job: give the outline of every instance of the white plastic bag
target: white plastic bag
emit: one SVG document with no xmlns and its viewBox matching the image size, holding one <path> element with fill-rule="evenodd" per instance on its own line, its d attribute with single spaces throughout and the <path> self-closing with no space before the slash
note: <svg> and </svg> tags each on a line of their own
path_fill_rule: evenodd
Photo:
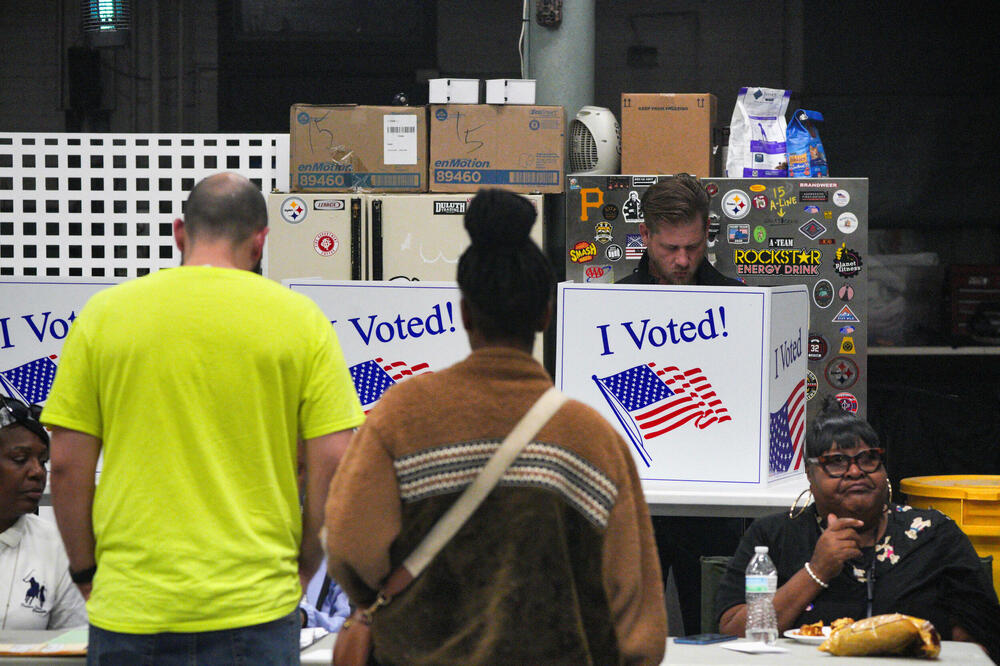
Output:
<svg viewBox="0 0 1000 666">
<path fill-rule="evenodd" d="M 738 95 L 730 126 L 730 139 L 726 165 L 726 175 L 733 178 L 756 177 L 787 177 L 788 173 L 786 150 L 786 123 L 784 115 L 789 102 L 791 91 L 787 90 L 753 87 L 743 87 Z"/>
</svg>

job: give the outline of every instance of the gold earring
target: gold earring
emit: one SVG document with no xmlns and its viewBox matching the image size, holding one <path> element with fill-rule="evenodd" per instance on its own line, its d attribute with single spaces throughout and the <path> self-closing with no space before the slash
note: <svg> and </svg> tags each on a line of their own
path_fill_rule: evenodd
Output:
<svg viewBox="0 0 1000 666">
<path fill-rule="evenodd" d="M 885 509 L 887 512 L 890 508 L 892 503 L 892 499 L 893 491 L 891 481 L 887 478 L 888 497 Z"/>
<path fill-rule="evenodd" d="M 798 495 L 791 506 L 788 513 L 789 519 L 794 519 L 801 515 L 809 505 L 812 498 L 811 488 L 807 488 Z M 795 511 L 800 499 L 808 492 L 809 497 L 800 509 L 796 513 Z"/>
</svg>

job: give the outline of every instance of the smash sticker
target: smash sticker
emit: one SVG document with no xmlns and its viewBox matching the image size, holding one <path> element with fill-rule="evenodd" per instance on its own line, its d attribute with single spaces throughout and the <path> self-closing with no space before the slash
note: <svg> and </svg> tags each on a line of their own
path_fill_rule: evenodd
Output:
<svg viewBox="0 0 1000 666">
<path fill-rule="evenodd" d="M 283 220 L 291 224 L 296 224 L 300 223 L 305 219 L 308 209 L 305 201 L 298 197 L 288 197 L 281 203 L 280 213 Z"/>
<path fill-rule="evenodd" d="M 859 408 L 858 400 L 854 395 L 848 392 L 841 392 L 836 394 L 835 398 L 840 404 L 843 410 L 851 413 L 856 414 Z"/>
<path fill-rule="evenodd" d="M 322 256 L 330 256 L 336 253 L 339 248 L 339 240 L 333 233 L 324 231 L 317 234 L 314 238 L 313 245 L 316 252 Z"/>
<path fill-rule="evenodd" d="M 569 258 L 574 263 L 586 263 L 592 261 L 597 255 L 597 247 L 593 242 L 585 241 L 579 241 L 569 252 Z"/>
<path fill-rule="evenodd" d="M 853 277 L 857 275 L 861 272 L 863 264 L 860 253 L 856 251 L 846 247 L 846 243 L 842 243 L 842 245 L 836 250 L 833 265 L 836 272 L 841 276 L 847 278 Z"/>
<path fill-rule="evenodd" d="M 735 189 L 727 192 L 722 201 L 721 206 L 722 210 L 727 217 L 737 220 L 741 219 L 747 215 L 751 209 L 748 195 L 741 190 Z"/>
</svg>

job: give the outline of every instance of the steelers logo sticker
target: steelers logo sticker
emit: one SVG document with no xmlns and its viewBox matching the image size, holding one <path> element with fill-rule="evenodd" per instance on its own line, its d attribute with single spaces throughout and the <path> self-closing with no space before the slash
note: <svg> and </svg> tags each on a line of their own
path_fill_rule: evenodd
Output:
<svg viewBox="0 0 1000 666">
<path fill-rule="evenodd" d="M 283 220 L 290 224 L 299 224 L 304 220 L 307 214 L 307 206 L 305 201 L 298 197 L 288 197 L 281 203 L 280 214 Z"/>
<path fill-rule="evenodd" d="M 330 232 L 320 232 L 315 237 L 313 243 L 314 248 L 317 253 L 322 256 L 330 256 L 336 253 L 339 248 L 339 241 L 336 235 Z"/>
<path fill-rule="evenodd" d="M 828 363 L 825 369 L 824 373 L 826 381 L 832 386 L 839 389 L 847 389 L 853 386 L 858 380 L 859 370 L 857 364 L 851 359 L 841 356 L 837 356 Z"/>
<path fill-rule="evenodd" d="M 751 209 L 750 200 L 749 196 L 741 190 L 735 189 L 726 193 L 721 203 L 721 207 L 724 214 L 731 219 L 738 220 L 748 215 Z"/>
</svg>

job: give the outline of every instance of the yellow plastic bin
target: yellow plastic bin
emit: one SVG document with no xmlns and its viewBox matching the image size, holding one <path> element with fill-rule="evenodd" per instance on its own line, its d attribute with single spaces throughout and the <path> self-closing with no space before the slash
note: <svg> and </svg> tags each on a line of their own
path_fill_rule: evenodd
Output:
<svg viewBox="0 0 1000 666">
<path fill-rule="evenodd" d="M 993 556 L 993 586 L 1000 596 L 1000 475 L 954 475 L 943 476 L 910 477 L 901 481 L 901 490 L 907 495 L 910 505 L 919 508 L 931 508 L 939 510 L 952 518 L 969 538 L 980 557 Z"/>
</svg>

